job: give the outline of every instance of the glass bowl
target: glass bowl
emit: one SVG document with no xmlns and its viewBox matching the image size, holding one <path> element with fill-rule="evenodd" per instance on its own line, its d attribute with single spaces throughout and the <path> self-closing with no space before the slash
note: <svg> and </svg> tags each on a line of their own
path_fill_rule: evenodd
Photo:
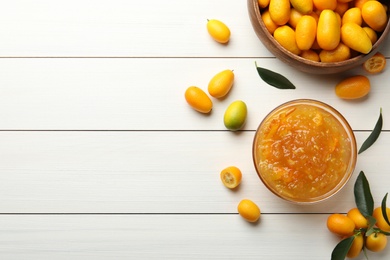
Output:
<svg viewBox="0 0 390 260">
<path fill-rule="evenodd" d="M 263 120 L 258 127 L 253 140 L 252 152 L 255 169 L 261 180 L 268 189 L 282 199 L 299 204 L 308 204 L 322 201 L 336 194 L 348 182 L 355 168 L 357 157 L 356 139 L 352 130 L 346 119 L 334 108 L 322 102 L 308 99 L 296 99 L 283 104 L 272 110 Z"/>
</svg>

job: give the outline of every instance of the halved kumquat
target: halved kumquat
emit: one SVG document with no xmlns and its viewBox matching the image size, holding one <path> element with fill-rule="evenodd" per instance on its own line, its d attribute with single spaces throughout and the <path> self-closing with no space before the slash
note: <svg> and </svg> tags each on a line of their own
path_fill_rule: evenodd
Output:
<svg viewBox="0 0 390 260">
<path fill-rule="evenodd" d="M 239 168 L 238 168 L 234 166 L 229 166 L 221 171 L 220 176 L 222 183 L 228 188 L 232 189 L 237 187 L 241 182 L 242 178 L 242 174 Z"/>
<path fill-rule="evenodd" d="M 368 72 L 372 74 L 374 74 L 382 72 L 386 66 L 386 60 L 383 54 L 379 52 L 373 55 L 373 56 L 363 63 L 363 68 Z"/>
</svg>

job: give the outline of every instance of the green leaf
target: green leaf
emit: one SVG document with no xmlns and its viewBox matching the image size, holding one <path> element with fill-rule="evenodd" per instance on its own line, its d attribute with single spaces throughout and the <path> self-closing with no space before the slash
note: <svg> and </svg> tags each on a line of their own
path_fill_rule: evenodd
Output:
<svg viewBox="0 0 390 260">
<path fill-rule="evenodd" d="M 345 259 L 348 252 L 351 247 L 353 242 L 355 238 L 354 236 L 350 236 L 350 237 L 344 239 L 338 243 L 332 252 L 331 256 L 331 260 L 343 260 Z"/>
<path fill-rule="evenodd" d="M 388 194 L 387 192 L 383 199 L 381 204 L 382 214 L 384 218 L 388 225 L 390 225 L 390 223 L 389 219 L 387 215 L 387 211 L 386 208 L 387 210 L 386 202 Z"/>
<path fill-rule="evenodd" d="M 369 184 L 363 171 L 361 171 L 358 176 L 355 183 L 354 187 L 354 191 L 355 201 L 357 207 L 364 217 L 372 216 L 373 211 L 374 207 L 374 201 L 371 193 Z"/>
<path fill-rule="evenodd" d="M 295 89 L 295 87 L 287 78 L 280 74 L 270 70 L 257 66 L 257 64 L 255 61 L 256 68 L 259 75 L 266 83 L 279 89 Z"/>
<path fill-rule="evenodd" d="M 365 234 L 365 236 L 368 236 L 375 232 L 375 228 L 376 220 L 374 217 L 370 216 L 366 216 L 366 217 L 368 221 L 368 225 L 367 230 Z"/>
<path fill-rule="evenodd" d="M 381 233 L 387 236 L 390 236 L 390 232 L 385 232 L 387 231 L 380 230 L 380 234 Z"/>
<path fill-rule="evenodd" d="M 382 107 L 380 110 L 380 114 L 377 122 L 373 130 L 369 136 L 364 142 L 358 152 L 358 154 L 362 153 L 364 151 L 374 144 L 381 132 L 383 124 L 382 111 Z"/>
</svg>

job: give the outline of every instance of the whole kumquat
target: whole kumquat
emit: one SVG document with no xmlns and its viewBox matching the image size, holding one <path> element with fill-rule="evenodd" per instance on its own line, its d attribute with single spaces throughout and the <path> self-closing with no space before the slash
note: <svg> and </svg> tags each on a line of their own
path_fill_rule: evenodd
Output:
<svg viewBox="0 0 390 260">
<path fill-rule="evenodd" d="M 378 32 L 379 32 L 383 31 L 386 26 L 387 20 L 387 14 L 385 9 L 383 5 L 378 1 L 367 1 L 367 2 L 363 4 L 361 12 L 362 12 L 362 17 L 365 23 L 369 25 L 372 29 Z"/>
<path fill-rule="evenodd" d="M 299 55 L 301 51 L 298 46 L 296 42 L 296 39 L 295 32 L 292 28 L 287 25 L 284 25 L 277 28 L 274 33 L 274 37 L 276 41 L 289 51 L 297 55 Z"/>
<path fill-rule="evenodd" d="M 340 15 L 341 16 L 343 16 L 345 12 L 349 9 L 349 4 L 348 2 L 342 3 L 344 2 L 337 1 L 337 5 L 334 11 Z"/>
<path fill-rule="evenodd" d="M 321 11 L 324 10 L 335 10 L 337 6 L 337 0 L 312 0 L 314 5 L 316 9 Z"/>
<path fill-rule="evenodd" d="M 278 26 L 272 19 L 268 10 L 265 10 L 261 15 L 263 22 L 267 29 L 270 34 L 273 34 L 274 32 L 278 27 Z"/>
<path fill-rule="evenodd" d="M 316 36 L 317 24 L 316 19 L 309 15 L 304 15 L 298 22 L 298 23 L 295 30 L 296 42 L 297 45 L 300 50 L 309 50 L 312 46 L 315 40 Z"/>
<path fill-rule="evenodd" d="M 355 223 L 350 218 L 345 215 L 337 213 L 334 213 L 329 216 L 327 220 L 327 226 L 329 230 L 330 231 L 335 234 L 342 236 L 350 236 L 354 233 L 355 227 Z"/>
<path fill-rule="evenodd" d="M 270 14 L 271 17 L 274 22 L 279 25 L 285 25 L 288 21 L 290 17 L 290 13 L 291 9 L 290 2 L 289 0 L 270 0 L 269 7 L 268 7 Z"/>
<path fill-rule="evenodd" d="M 342 17 L 342 24 L 344 24 L 348 22 L 352 22 L 358 24 L 360 27 L 362 24 L 362 20 L 361 9 L 357 7 L 354 7 L 347 10 Z"/>
<path fill-rule="evenodd" d="M 387 242 L 387 236 L 382 233 L 378 232 L 374 232 L 367 237 L 365 243 L 365 247 L 369 250 L 375 252 L 379 252 L 386 248 Z"/>
<path fill-rule="evenodd" d="M 300 55 L 301 57 L 306 59 L 309 60 L 313 61 L 320 62 L 320 60 L 319 56 L 316 52 L 311 49 L 310 50 L 302 51 Z"/>
<path fill-rule="evenodd" d="M 343 99 L 356 99 L 361 98 L 367 95 L 370 91 L 371 85 L 369 80 L 366 76 L 360 75 L 355 75 L 357 76 L 352 76 L 345 79 L 341 81 L 337 84 L 335 88 L 335 92 L 337 96 Z"/>
<path fill-rule="evenodd" d="M 212 102 L 208 95 L 201 89 L 195 86 L 191 86 L 186 89 L 185 94 L 185 98 L 187 102 L 191 107 L 199 112 L 204 113 L 208 113 L 212 110 L 212 106 L 213 106 Z"/>
<path fill-rule="evenodd" d="M 364 29 L 371 41 L 372 45 L 374 45 L 378 39 L 378 36 L 376 32 L 371 28 L 367 26 L 363 26 L 365 27 L 361 27 Z"/>
<path fill-rule="evenodd" d="M 247 115 L 247 107 L 245 103 L 241 100 L 236 100 L 229 105 L 225 111 L 223 121 L 224 119 L 224 124 L 227 129 L 232 131 L 236 131 L 242 128 L 244 125 L 246 121 Z"/>
<path fill-rule="evenodd" d="M 376 224 L 377 227 L 384 231 L 389 232 L 390 232 L 390 227 L 386 221 L 385 220 L 383 216 L 381 207 L 378 207 L 374 209 L 373 216 L 377 221 Z M 390 208 L 387 207 L 386 209 L 386 213 L 389 220 L 390 218 Z"/>
<path fill-rule="evenodd" d="M 365 70 L 366 71 L 372 74 L 374 74 L 382 72 L 386 66 L 386 60 L 383 54 L 379 52 L 377 52 L 377 53 L 363 63 L 363 67 Z"/>
<path fill-rule="evenodd" d="M 353 5 L 354 7 L 358 7 L 358 8 L 362 9 L 363 5 L 367 2 L 372 0 L 353 0 Z"/>
<path fill-rule="evenodd" d="M 341 28 L 341 38 L 342 42 L 350 48 L 361 53 L 366 54 L 370 52 L 372 48 L 372 44 L 371 40 L 363 28 L 357 24 L 352 22 L 348 22 L 344 24 L 343 24 Z"/>
<path fill-rule="evenodd" d="M 232 87 L 234 82 L 234 74 L 232 70 L 227 69 L 220 72 L 213 76 L 208 85 L 208 91 L 210 95 L 216 98 L 221 98 L 227 95 Z"/>
<path fill-rule="evenodd" d="M 222 22 L 218 20 L 214 19 L 210 19 L 207 23 L 207 30 L 211 37 L 216 41 L 220 43 L 226 43 L 229 41 L 231 33 L 229 28 Z"/>
<path fill-rule="evenodd" d="M 353 242 L 347 254 L 347 257 L 350 258 L 355 258 L 361 254 L 364 244 L 364 239 L 362 233 L 359 233 L 355 235 L 354 238 Z"/>
<path fill-rule="evenodd" d="M 268 6 L 270 1 L 271 0 L 258 0 L 258 5 L 259 3 L 260 8 L 264 8 Z"/>
<path fill-rule="evenodd" d="M 250 222 L 255 222 L 259 220 L 261 213 L 261 212 L 258 206 L 252 201 L 248 199 L 244 199 L 240 201 L 237 208 L 238 212 L 242 218 L 243 217 L 246 220 Z"/>
<path fill-rule="evenodd" d="M 351 53 L 350 48 L 341 42 L 340 42 L 338 46 L 335 49 L 331 50 L 322 50 L 319 55 L 321 62 L 337 62 L 346 60 L 350 58 L 351 57 Z"/>
<path fill-rule="evenodd" d="M 292 6 L 299 12 L 303 14 L 310 14 L 313 10 L 313 0 L 290 0 Z"/>
<path fill-rule="evenodd" d="M 352 219 L 355 224 L 355 228 L 357 229 L 366 228 L 368 227 L 368 221 L 361 213 L 358 208 L 352 208 L 352 209 L 348 211 L 347 216 L 351 219 Z"/>
<path fill-rule="evenodd" d="M 294 8 L 292 8 L 290 12 L 290 17 L 288 23 L 293 29 L 295 29 L 300 19 L 302 18 L 303 14 L 298 11 Z"/>
<path fill-rule="evenodd" d="M 327 9 L 322 11 L 319 17 L 317 28 L 317 41 L 319 45 L 322 49 L 328 50 L 332 50 L 336 48 L 340 42 L 340 24 L 337 17 L 336 12 Z"/>
</svg>

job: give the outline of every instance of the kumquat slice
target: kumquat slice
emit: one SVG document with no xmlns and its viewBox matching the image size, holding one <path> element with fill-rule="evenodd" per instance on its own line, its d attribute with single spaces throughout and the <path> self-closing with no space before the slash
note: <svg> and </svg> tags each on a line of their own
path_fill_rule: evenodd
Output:
<svg viewBox="0 0 390 260">
<path fill-rule="evenodd" d="M 363 68 L 369 73 L 374 74 L 379 73 L 384 70 L 384 69 L 386 66 L 386 60 L 383 54 L 379 52 L 378 51 L 377 53 L 363 63 Z"/>
</svg>

